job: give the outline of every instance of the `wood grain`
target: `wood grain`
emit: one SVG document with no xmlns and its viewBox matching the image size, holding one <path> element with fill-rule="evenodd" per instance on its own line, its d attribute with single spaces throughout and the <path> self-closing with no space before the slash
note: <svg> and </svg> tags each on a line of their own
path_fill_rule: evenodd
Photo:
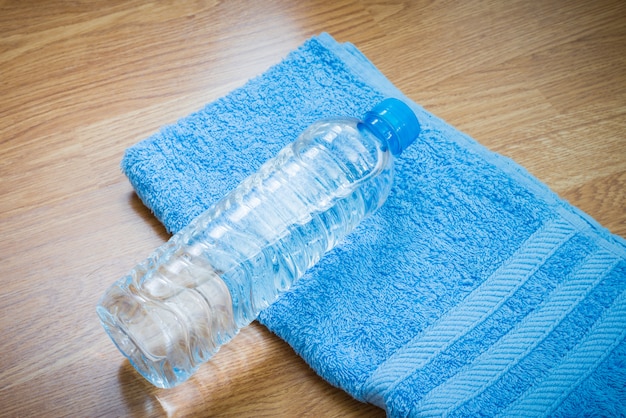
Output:
<svg viewBox="0 0 626 418">
<path fill-rule="evenodd" d="M 620 0 L 531 2 L 514 0 L 422 1 L 336 0 L 246 2 L 238 1 L 0 1 L 0 334 L 0 416 L 384 416 L 384 411 L 357 401 L 320 379 L 289 347 L 258 324 L 248 327 L 186 384 L 172 390 L 158 390 L 145 383 L 120 356 L 99 326 L 93 307 L 106 287 L 168 238 L 164 230 L 137 198 L 117 167 L 124 149 L 158 129 L 197 109 L 266 70 L 309 37 L 322 31 L 357 45 L 405 94 L 495 151 L 511 157 L 569 201 L 584 210 L 616 234 L 626 235 L 626 3 Z"/>
</svg>

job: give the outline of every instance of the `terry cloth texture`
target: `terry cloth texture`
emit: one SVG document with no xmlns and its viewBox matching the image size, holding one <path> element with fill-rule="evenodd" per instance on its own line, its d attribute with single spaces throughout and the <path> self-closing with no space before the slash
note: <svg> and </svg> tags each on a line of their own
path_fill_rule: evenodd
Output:
<svg viewBox="0 0 626 418">
<path fill-rule="evenodd" d="M 398 97 L 411 105 L 424 129 L 416 142 L 397 159 L 395 183 L 387 203 L 263 313 L 259 320 L 293 347 L 319 375 L 358 399 L 384 407 L 389 416 L 448 415 L 457 416 L 580 415 L 625 416 L 626 410 L 626 242 L 556 195 L 513 161 L 491 152 L 405 97 L 352 44 L 339 44 L 326 33 L 309 40 L 275 66 L 248 83 L 127 150 L 121 166 L 144 203 L 174 233 L 233 188 L 315 120 L 334 115 L 361 115 L 384 97 Z"/>
</svg>

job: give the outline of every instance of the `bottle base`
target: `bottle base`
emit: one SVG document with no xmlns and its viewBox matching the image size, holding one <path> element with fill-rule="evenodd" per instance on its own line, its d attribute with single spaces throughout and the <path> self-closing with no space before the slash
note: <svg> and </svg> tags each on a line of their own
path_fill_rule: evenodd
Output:
<svg viewBox="0 0 626 418">
<path fill-rule="evenodd" d="M 137 343 L 133 339 L 131 334 L 126 329 L 108 310 L 101 306 L 97 306 L 97 312 L 101 323 L 106 332 L 117 348 L 129 361 L 132 366 L 147 380 L 156 387 L 163 388 L 172 388 L 187 380 L 195 371 L 184 370 L 184 371 L 169 367 L 166 360 L 162 358 L 150 358 L 142 351 Z"/>
</svg>

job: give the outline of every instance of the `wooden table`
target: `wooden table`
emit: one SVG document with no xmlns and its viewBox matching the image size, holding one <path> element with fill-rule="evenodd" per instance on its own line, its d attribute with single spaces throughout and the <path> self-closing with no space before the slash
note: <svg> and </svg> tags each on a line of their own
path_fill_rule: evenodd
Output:
<svg viewBox="0 0 626 418">
<path fill-rule="evenodd" d="M 104 289 L 169 237 L 140 201 L 117 167 L 125 148 L 266 70 L 309 37 L 322 31 L 357 45 L 405 94 L 490 148 L 516 160 L 561 195 L 597 219 L 613 232 L 626 237 L 626 2 L 620 0 L 527 1 L 471 0 L 462 2 L 349 0 L 292 2 L 136 1 L 24 1 L 0 1 L 0 332 L 0 415 L 13 416 L 302 416 L 384 416 L 384 411 L 359 402 L 320 379 L 287 345 L 258 324 L 248 327 L 188 383 L 171 390 L 159 390 L 143 382 L 118 352 L 99 325 L 94 308 Z"/>
</svg>

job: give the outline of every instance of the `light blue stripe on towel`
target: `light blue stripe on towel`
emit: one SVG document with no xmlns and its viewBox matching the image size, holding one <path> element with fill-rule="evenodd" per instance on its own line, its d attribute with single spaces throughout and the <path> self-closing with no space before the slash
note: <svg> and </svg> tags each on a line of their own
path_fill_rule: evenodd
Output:
<svg viewBox="0 0 626 418">
<path fill-rule="evenodd" d="M 600 250 L 587 258 L 581 268 L 569 277 L 553 292 L 542 306 L 523 319 L 519 324 L 466 368 L 441 385 L 432 390 L 415 406 L 411 415 L 428 416 L 443 416 L 450 413 L 463 403 L 481 393 L 542 342 L 566 316 L 597 286 L 619 261 L 613 254 Z"/>
<path fill-rule="evenodd" d="M 549 416 L 571 392 L 578 385 L 592 373 L 598 366 L 626 337 L 626 292 L 623 292 L 594 326 L 592 330 L 558 366 L 543 380 L 523 394 L 517 401 L 501 414 L 502 417 L 508 417 Z"/>
<path fill-rule="evenodd" d="M 363 387 L 363 398 L 378 405 L 385 405 L 384 400 L 395 390 L 396 386 L 472 329 L 495 311 L 541 267 L 547 259 L 576 233 L 572 225 L 562 219 L 556 219 L 539 228 L 521 247 L 517 252 L 462 302 L 449 311 L 438 321 L 418 335 L 394 354 L 374 372 Z"/>
</svg>

